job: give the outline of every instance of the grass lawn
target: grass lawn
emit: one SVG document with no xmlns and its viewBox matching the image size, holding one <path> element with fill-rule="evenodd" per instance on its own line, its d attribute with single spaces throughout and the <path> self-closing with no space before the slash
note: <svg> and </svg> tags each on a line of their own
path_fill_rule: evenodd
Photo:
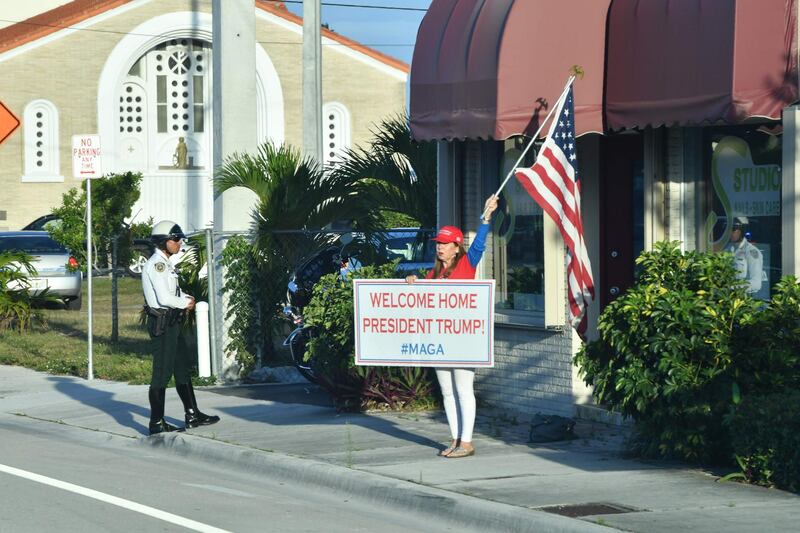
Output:
<svg viewBox="0 0 800 533">
<path fill-rule="evenodd" d="M 93 278 L 93 362 L 94 374 L 97 378 L 141 384 L 149 383 L 152 365 L 149 349 L 149 337 L 144 327 L 139 325 L 139 315 L 143 301 L 140 279 L 122 278 L 118 279 L 119 341 L 111 344 L 111 280 L 106 278 Z M 34 326 L 30 332 L 21 334 L 14 332 L 0 332 L 0 364 L 16 365 L 56 374 L 86 377 L 88 364 L 87 353 L 87 324 L 88 292 L 84 283 L 84 295 L 83 310 L 73 313 L 60 308 L 41 309 L 46 324 Z"/>
</svg>

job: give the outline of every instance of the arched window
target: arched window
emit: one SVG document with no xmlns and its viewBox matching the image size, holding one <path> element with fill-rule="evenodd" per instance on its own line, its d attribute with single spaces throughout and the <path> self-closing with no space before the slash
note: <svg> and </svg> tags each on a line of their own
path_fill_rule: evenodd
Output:
<svg viewBox="0 0 800 533">
<path fill-rule="evenodd" d="M 336 102 L 330 102 L 323 105 L 323 162 L 325 166 L 334 165 L 342 161 L 344 155 L 351 145 L 351 135 L 350 114 L 347 108 L 343 104 Z"/>
<path fill-rule="evenodd" d="M 210 43 L 197 39 L 177 38 L 165 41 L 152 48 L 136 61 L 116 91 L 118 104 L 116 144 L 119 148 L 117 163 L 120 169 L 140 171 L 147 173 L 202 171 L 209 168 L 210 133 L 208 127 L 210 84 L 208 75 L 211 59 Z"/>
<path fill-rule="evenodd" d="M 59 135 L 58 112 L 52 102 L 39 99 L 31 102 L 26 106 L 23 116 L 24 140 L 24 174 L 21 181 L 28 182 L 46 182 L 63 181 L 64 177 L 60 173 L 59 148 Z"/>
</svg>

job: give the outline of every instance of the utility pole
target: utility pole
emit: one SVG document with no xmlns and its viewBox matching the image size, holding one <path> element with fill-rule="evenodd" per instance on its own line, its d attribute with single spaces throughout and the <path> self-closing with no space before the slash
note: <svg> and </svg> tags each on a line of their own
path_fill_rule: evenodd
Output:
<svg viewBox="0 0 800 533">
<path fill-rule="evenodd" d="M 322 164 L 322 81 L 321 58 L 321 5 L 320 0 L 303 0 L 303 105 L 302 109 L 303 117 L 303 156 L 312 157 L 317 163 Z"/>
<path fill-rule="evenodd" d="M 213 42 L 213 165 L 216 170 L 233 153 L 254 153 L 257 148 L 256 112 L 255 13 L 255 0 L 212 0 Z M 209 294 L 209 299 L 214 299 L 214 316 L 210 316 L 210 327 L 215 329 L 211 337 L 216 342 L 211 354 L 217 354 L 217 360 L 212 362 L 212 367 L 219 370 L 218 378 L 235 379 L 239 373 L 235 362 L 224 357 L 223 347 L 227 342 L 227 336 L 222 327 L 227 306 L 227 299 L 223 298 L 220 291 L 224 285 L 224 270 L 221 263 L 221 254 L 229 236 L 235 232 L 247 233 L 252 223 L 251 213 L 257 204 L 257 196 L 245 188 L 235 188 L 214 196 L 214 223 L 213 258 L 209 258 L 209 274 L 215 276 L 212 284 L 215 294 Z"/>
</svg>

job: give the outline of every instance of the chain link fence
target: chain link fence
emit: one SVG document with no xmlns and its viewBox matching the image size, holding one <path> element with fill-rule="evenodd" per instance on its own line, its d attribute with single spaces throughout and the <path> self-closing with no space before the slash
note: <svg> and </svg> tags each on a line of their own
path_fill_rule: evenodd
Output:
<svg viewBox="0 0 800 533">
<path fill-rule="evenodd" d="M 370 265 L 398 261 L 398 277 L 432 268 L 436 247 L 430 239 L 435 233 L 434 229 L 394 228 L 367 234 L 357 232 L 328 230 L 319 231 L 289 230 L 266 232 L 212 232 L 213 250 L 225 269 L 225 278 L 221 290 L 226 301 L 225 331 L 227 339 L 224 349 L 227 354 L 235 353 L 238 362 L 245 368 L 254 368 L 260 364 L 279 363 L 288 357 L 281 343 L 294 326 L 282 311 L 285 306 L 292 306 L 298 314 L 310 300 L 314 284 L 324 275 L 339 272 L 343 274 Z"/>
</svg>

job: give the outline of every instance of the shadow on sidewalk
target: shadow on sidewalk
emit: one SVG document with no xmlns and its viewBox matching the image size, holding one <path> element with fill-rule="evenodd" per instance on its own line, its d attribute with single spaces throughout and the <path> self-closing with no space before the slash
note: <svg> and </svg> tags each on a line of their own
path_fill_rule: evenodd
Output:
<svg viewBox="0 0 800 533">
<path fill-rule="evenodd" d="M 149 421 L 150 412 L 148 408 L 132 403 L 115 400 L 113 393 L 89 387 L 73 378 L 61 376 L 51 376 L 46 379 L 55 383 L 55 389 L 65 395 L 85 405 L 96 409 L 109 415 L 121 426 L 133 429 L 144 435 L 148 435 L 149 431 L 147 426 L 136 421 L 133 415 L 139 415 Z M 170 423 L 182 425 L 182 420 L 177 420 L 166 417 Z M 145 391 L 143 400 L 147 401 Z"/>
<path fill-rule="evenodd" d="M 252 435 L 262 445 L 285 451 L 289 449 L 299 452 L 305 449 L 303 441 L 308 431 L 319 427 L 327 434 L 330 443 L 338 442 L 345 434 L 349 439 L 348 426 L 378 433 L 399 441 L 438 450 L 442 449 L 449 433 L 444 412 L 403 413 L 399 412 L 357 413 L 337 413 L 328 393 L 318 387 L 310 384 L 260 384 L 252 385 L 210 388 L 203 391 L 226 396 L 276 403 L 272 406 L 256 403 L 215 408 L 240 420 L 277 428 L 274 432 L 261 432 Z M 512 456 L 511 462 L 522 460 L 526 457 L 537 457 L 539 461 L 565 464 L 575 469 L 588 472 L 611 472 L 623 470 L 671 469 L 676 465 L 657 462 L 645 463 L 627 460 L 622 452 L 622 445 L 627 433 L 627 429 L 580 420 L 578 436 L 575 440 L 544 443 L 529 442 L 530 421 L 520 415 L 520 420 L 502 409 L 485 405 L 479 408 L 476 423 L 476 438 L 486 457 L 492 457 L 502 466 Z M 379 450 L 393 450 L 397 446 L 384 439 L 353 435 L 358 441 L 358 451 L 376 450 L 382 460 L 388 460 Z M 296 426 L 297 430 L 289 434 L 278 429 Z M 441 435 L 441 440 L 436 440 L 435 435 Z"/>
<path fill-rule="evenodd" d="M 392 420 L 361 413 L 343 413 L 337 412 L 329 395 L 319 387 L 309 384 L 268 384 L 216 388 L 203 390 L 216 394 L 286 404 L 278 409 L 271 409 L 260 404 L 247 405 L 216 409 L 240 419 L 277 426 L 302 425 L 316 425 L 344 427 L 352 425 L 379 432 L 391 437 L 412 443 L 437 449 L 443 449 L 442 443 L 420 434 L 407 431 Z"/>
<path fill-rule="evenodd" d="M 334 405 L 329 395 L 323 389 L 311 384 L 295 383 L 293 384 L 261 384 L 226 386 L 202 389 L 202 391 L 227 396 L 291 404 L 313 405 L 333 408 Z"/>
</svg>

